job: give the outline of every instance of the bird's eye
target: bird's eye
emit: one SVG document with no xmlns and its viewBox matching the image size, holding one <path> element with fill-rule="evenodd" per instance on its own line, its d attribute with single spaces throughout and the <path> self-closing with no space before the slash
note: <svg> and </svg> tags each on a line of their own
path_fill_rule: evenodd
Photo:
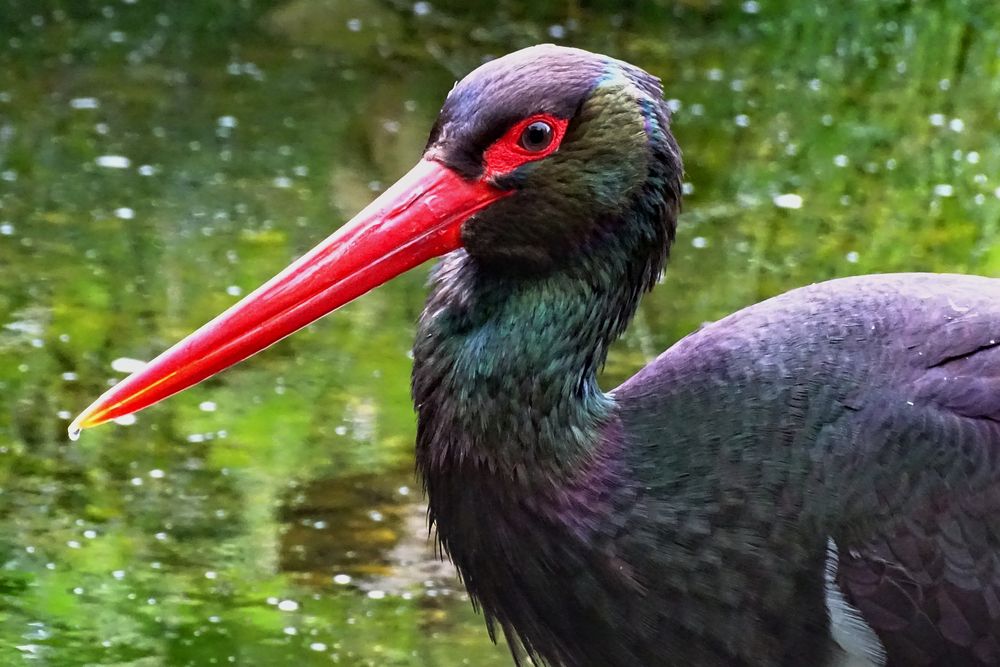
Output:
<svg viewBox="0 0 1000 667">
<path fill-rule="evenodd" d="M 524 119 L 514 125 L 483 152 L 482 159 L 484 170 L 484 177 L 490 179 L 511 173 L 527 163 L 543 159 L 558 149 L 568 127 L 569 119 L 563 119 L 547 114 L 538 114 Z"/>
<path fill-rule="evenodd" d="M 520 146 L 525 149 L 532 152 L 542 151 L 550 145 L 553 139 L 554 131 L 551 125 L 544 121 L 535 121 L 525 127 L 521 134 L 519 141 Z"/>
</svg>

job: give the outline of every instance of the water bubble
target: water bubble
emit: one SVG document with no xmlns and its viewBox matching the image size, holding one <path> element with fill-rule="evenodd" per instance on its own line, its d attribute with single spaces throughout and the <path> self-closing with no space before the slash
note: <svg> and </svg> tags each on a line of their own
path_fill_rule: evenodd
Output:
<svg viewBox="0 0 1000 667">
<path fill-rule="evenodd" d="M 333 582 L 340 585 L 345 585 L 349 584 L 352 580 L 352 576 L 345 574 L 338 574 L 333 577 Z"/>
<path fill-rule="evenodd" d="M 128 414 L 112 419 L 113 423 L 122 426 L 130 426 L 135 424 L 137 420 L 136 416 L 133 414 Z"/>
<path fill-rule="evenodd" d="M 325 651 L 327 648 L 326 644 L 319 642 L 314 642 L 309 645 L 310 649 L 317 652 L 321 651 Z"/>
<path fill-rule="evenodd" d="M 81 97 L 77 98 L 71 99 L 69 103 L 70 107 L 74 109 L 97 109 L 100 105 L 98 99 L 91 97 Z"/>
<path fill-rule="evenodd" d="M 841 168 L 846 167 L 849 163 L 849 158 L 843 154 L 839 154 L 833 158 L 834 165 Z"/>
<path fill-rule="evenodd" d="M 420 1 L 413 4 L 413 13 L 418 16 L 424 16 L 428 15 L 431 11 L 431 3 L 424 1 Z"/>
<path fill-rule="evenodd" d="M 217 408 L 217 404 L 212 401 L 202 401 L 198 406 L 201 411 L 208 412 L 214 412 Z"/>
<path fill-rule="evenodd" d="M 708 243 L 707 239 L 702 236 L 697 236 L 692 239 L 692 246 L 697 249 L 702 249 L 707 247 Z"/>
<path fill-rule="evenodd" d="M 367 593 L 367 597 L 371 599 L 378 600 L 383 599 L 387 596 L 384 590 L 372 590 Z"/>
<path fill-rule="evenodd" d="M 229 115 L 225 115 L 218 118 L 217 123 L 219 127 L 232 129 L 238 127 L 238 120 L 233 116 Z"/>
<path fill-rule="evenodd" d="M 734 122 L 737 126 L 742 127 L 748 127 L 750 124 L 750 118 L 745 114 L 739 114 L 734 118 Z"/>
<path fill-rule="evenodd" d="M 127 207 L 122 207 L 115 209 L 114 214 L 120 219 L 126 220 L 130 220 L 134 218 L 135 214 L 134 209 Z"/>
<path fill-rule="evenodd" d="M 948 125 L 953 132 L 959 133 L 964 131 L 965 126 L 964 121 L 958 118 L 952 118 Z"/>
<path fill-rule="evenodd" d="M 943 197 L 950 197 L 954 195 L 954 187 L 950 184 L 938 184 L 934 186 L 933 191 L 936 196 Z"/>
<path fill-rule="evenodd" d="M 206 571 L 204 574 L 205 579 L 214 580 L 218 578 L 217 572 L 213 571 Z"/>
<path fill-rule="evenodd" d="M 283 632 L 285 635 L 294 636 L 298 634 L 297 628 L 290 626 L 283 628 Z"/>
<path fill-rule="evenodd" d="M 290 612 L 298 610 L 299 605 L 296 601 L 288 599 L 280 601 L 277 606 L 279 610 L 283 611 Z"/>
<path fill-rule="evenodd" d="M 777 207 L 787 209 L 800 209 L 803 204 L 803 199 L 800 195 L 792 193 L 787 193 L 774 196 L 772 201 Z"/>
<path fill-rule="evenodd" d="M 138 372 L 146 368 L 148 362 L 132 358 L 123 357 L 115 359 L 111 363 L 111 367 L 114 371 L 122 373 L 133 373 Z"/>
<path fill-rule="evenodd" d="M 940 113 L 934 113 L 929 116 L 929 121 L 932 126 L 939 127 L 943 127 L 946 121 L 945 115 Z"/>
<path fill-rule="evenodd" d="M 165 472 L 160 469 L 153 469 L 148 472 L 149 477 L 156 479 L 161 479 L 165 477 Z"/>
<path fill-rule="evenodd" d="M 131 161 L 128 157 L 117 155 L 104 155 L 96 158 L 95 162 L 99 167 L 118 169 L 126 169 L 131 165 Z"/>
<path fill-rule="evenodd" d="M 346 26 L 350 32 L 359 32 L 362 28 L 362 23 L 361 19 L 357 18 L 353 18 L 346 21 Z"/>
</svg>

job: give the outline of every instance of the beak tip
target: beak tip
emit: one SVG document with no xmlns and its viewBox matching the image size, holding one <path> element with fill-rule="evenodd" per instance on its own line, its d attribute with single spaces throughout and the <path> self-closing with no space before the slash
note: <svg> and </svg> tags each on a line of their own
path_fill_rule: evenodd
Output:
<svg viewBox="0 0 1000 667">
<path fill-rule="evenodd" d="M 92 410 L 89 408 L 77 416 L 71 423 L 68 428 L 68 436 L 71 441 L 78 441 L 83 430 L 96 426 L 107 420 L 96 418 Z"/>
</svg>

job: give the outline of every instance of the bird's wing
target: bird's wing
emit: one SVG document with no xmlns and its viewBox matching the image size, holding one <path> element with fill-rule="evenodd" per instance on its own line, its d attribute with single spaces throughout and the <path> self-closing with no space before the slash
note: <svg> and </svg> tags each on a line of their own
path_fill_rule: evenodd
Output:
<svg viewBox="0 0 1000 667">
<path fill-rule="evenodd" d="M 890 665 L 1000 665 L 1000 299 L 979 299 L 978 307 L 946 317 L 919 318 L 919 325 L 898 332 L 912 367 L 861 401 L 856 419 L 869 446 L 890 450 L 905 458 L 910 451 L 926 470 L 901 473 L 896 487 L 878 489 L 872 511 L 880 516 L 868 537 L 840 550 L 837 580 L 846 598 L 856 607 L 884 645 Z"/>
<path fill-rule="evenodd" d="M 928 501 L 921 510 L 857 547 L 840 550 L 837 581 L 841 590 L 879 638 L 892 665 L 922 666 L 931 665 L 1000 665 L 1000 490 L 993 488 L 977 493 L 958 493 Z"/>
</svg>

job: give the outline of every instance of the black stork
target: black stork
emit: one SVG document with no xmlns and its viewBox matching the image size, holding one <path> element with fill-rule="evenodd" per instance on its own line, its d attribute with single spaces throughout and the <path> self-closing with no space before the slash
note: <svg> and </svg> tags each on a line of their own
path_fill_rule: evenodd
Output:
<svg viewBox="0 0 1000 667">
<path fill-rule="evenodd" d="M 73 422 L 72 433 L 138 410 L 232 365 L 411 267 L 441 255 L 415 341 L 412 392 L 418 416 L 417 463 L 428 493 L 430 521 L 491 627 L 502 629 L 515 654 L 557 666 L 651 666 L 1000 665 L 1000 280 L 960 275 L 902 274 L 847 278 L 801 288 L 737 312 L 688 336 L 612 392 L 601 392 L 595 375 L 665 264 L 680 204 L 682 163 L 658 80 L 632 64 L 580 50 L 543 44 L 489 62 L 467 76 L 449 93 L 418 165 L 337 232 L 249 296 L 107 392 Z"/>
</svg>

